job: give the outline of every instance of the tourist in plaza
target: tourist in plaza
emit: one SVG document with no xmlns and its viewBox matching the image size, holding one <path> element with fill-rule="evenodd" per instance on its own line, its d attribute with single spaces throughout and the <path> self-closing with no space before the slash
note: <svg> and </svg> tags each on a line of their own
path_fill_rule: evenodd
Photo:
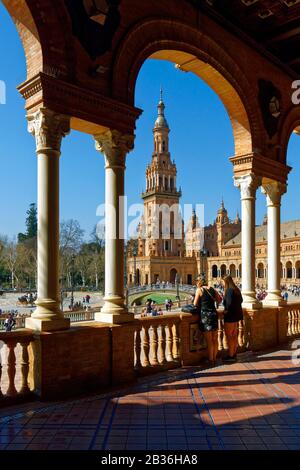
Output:
<svg viewBox="0 0 300 470">
<path fill-rule="evenodd" d="M 169 299 L 166 299 L 165 302 L 165 306 L 167 313 L 169 310 Z"/>
<path fill-rule="evenodd" d="M 200 326 L 204 333 L 206 339 L 208 351 L 208 358 L 212 367 L 215 367 L 218 349 L 218 338 L 217 334 L 218 328 L 218 317 L 216 304 L 218 305 L 221 303 L 222 299 L 218 291 L 211 286 L 209 287 L 204 275 L 197 277 L 197 289 L 194 304 L 200 308 L 200 314 L 201 322 Z"/>
<path fill-rule="evenodd" d="M 236 285 L 233 280 L 231 276 L 227 276 L 223 279 L 224 287 L 224 298 L 223 302 L 224 308 L 224 322 L 225 334 L 227 339 L 228 347 L 228 355 L 224 360 L 231 362 L 235 362 L 238 345 L 238 322 L 243 319 L 243 314 L 242 305 L 243 299 L 240 290 Z"/>
<path fill-rule="evenodd" d="M 15 326 L 16 322 L 13 314 L 9 314 L 8 319 L 7 317 L 4 323 L 5 331 L 8 332 L 12 331 L 12 328 Z"/>
<path fill-rule="evenodd" d="M 147 299 L 146 304 L 146 313 L 151 313 L 152 309 L 152 299 Z"/>
</svg>

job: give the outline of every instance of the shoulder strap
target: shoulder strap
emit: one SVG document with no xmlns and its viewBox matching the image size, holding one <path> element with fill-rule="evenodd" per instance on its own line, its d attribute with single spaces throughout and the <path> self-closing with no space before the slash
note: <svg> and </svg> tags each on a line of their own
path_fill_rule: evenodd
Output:
<svg viewBox="0 0 300 470">
<path fill-rule="evenodd" d="M 211 293 L 210 294 L 209 290 L 205 289 L 207 288 L 202 287 L 205 292 L 208 293 L 211 298 L 215 301 L 215 299 Z"/>
</svg>

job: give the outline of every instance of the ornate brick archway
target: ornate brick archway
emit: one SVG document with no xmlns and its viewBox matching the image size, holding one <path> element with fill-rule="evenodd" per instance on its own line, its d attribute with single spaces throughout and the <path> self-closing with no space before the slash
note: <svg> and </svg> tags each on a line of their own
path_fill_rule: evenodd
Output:
<svg viewBox="0 0 300 470">
<path fill-rule="evenodd" d="M 262 125 L 260 116 L 255 105 L 256 98 L 246 77 L 239 68 L 237 64 L 222 47 L 205 34 L 179 21 L 155 18 L 151 18 L 136 25 L 124 38 L 116 56 L 113 69 L 113 78 L 112 93 L 114 98 L 132 105 L 134 101 L 135 84 L 140 69 L 147 58 L 153 58 L 167 60 L 179 64 L 179 68 L 185 71 L 191 71 L 203 79 L 219 96 L 228 112 L 232 125 L 235 143 L 235 155 L 251 153 L 254 148 L 261 148 Z"/>
<path fill-rule="evenodd" d="M 288 146 L 291 135 L 295 130 L 300 135 L 300 106 L 293 105 L 286 114 L 283 123 L 279 132 L 279 159 L 281 163 L 286 164 Z"/>
</svg>

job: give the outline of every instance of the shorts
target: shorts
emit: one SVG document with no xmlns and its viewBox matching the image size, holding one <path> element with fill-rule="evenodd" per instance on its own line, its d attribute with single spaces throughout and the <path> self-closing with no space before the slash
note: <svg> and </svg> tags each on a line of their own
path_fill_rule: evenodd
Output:
<svg viewBox="0 0 300 470">
<path fill-rule="evenodd" d="M 216 310 L 201 310 L 201 330 L 205 332 L 214 331 L 218 330 L 218 316 Z"/>
</svg>

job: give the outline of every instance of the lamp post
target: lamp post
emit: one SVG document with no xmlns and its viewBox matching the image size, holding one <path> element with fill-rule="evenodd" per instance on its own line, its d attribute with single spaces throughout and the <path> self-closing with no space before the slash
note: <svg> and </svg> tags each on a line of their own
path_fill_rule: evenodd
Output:
<svg viewBox="0 0 300 470">
<path fill-rule="evenodd" d="M 134 284 L 135 288 L 137 284 L 137 276 L 136 263 L 137 251 L 135 247 L 134 247 L 133 251 L 134 263 Z"/>
<path fill-rule="evenodd" d="M 205 275 L 204 268 L 204 258 L 206 257 L 207 253 L 206 249 L 205 248 L 201 248 L 203 249 L 200 249 L 200 273 L 198 274 L 203 275 Z"/>
<path fill-rule="evenodd" d="M 176 300 L 178 301 L 180 300 L 179 289 L 179 284 L 180 278 L 178 273 L 176 273 L 175 280 L 177 293 L 176 296 Z"/>
<path fill-rule="evenodd" d="M 71 310 L 73 310 L 74 302 L 74 265 L 75 257 L 76 256 L 72 255 L 71 260 L 71 301 L 70 306 L 71 304 Z"/>
<path fill-rule="evenodd" d="M 128 284 L 127 267 L 127 250 L 128 248 L 126 244 L 125 243 L 124 252 L 124 277 L 125 295 L 125 304 L 128 309 Z"/>
</svg>

